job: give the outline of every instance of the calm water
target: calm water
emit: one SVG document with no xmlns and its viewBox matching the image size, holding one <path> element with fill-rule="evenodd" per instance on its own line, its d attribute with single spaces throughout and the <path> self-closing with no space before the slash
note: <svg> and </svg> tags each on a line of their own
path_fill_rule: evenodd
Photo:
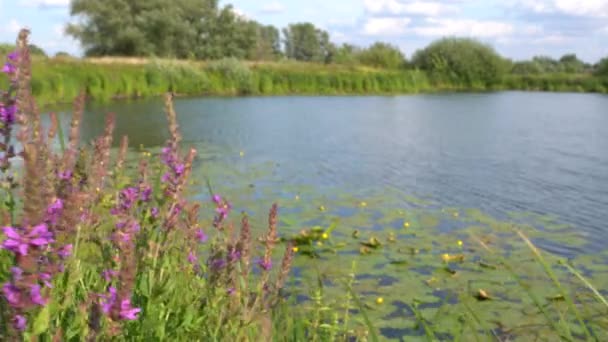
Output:
<svg viewBox="0 0 608 342">
<path fill-rule="evenodd" d="M 421 95 L 392 97 L 279 97 L 257 98 L 202 98 L 177 100 L 176 106 L 185 141 L 223 146 L 231 154 L 243 150 L 251 163 L 271 160 L 279 164 L 272 180 L 278 184 L 312 185 L 320 190 L 338 188 L 362 194 L 387 187 L 409 194 L 430 197 L 445 206 L 477 208 L 499 217 L 506 217 L 507 213 L 523 211 L 547 215 L 557 215 L 562 222 L 573 225 L 589 238 L 593 248 L 602 249 L 608 237 L 608 96 L 588 94 L 558 94 L 505 92 L 490 94 Z M 85 123 L 85 135 L 92 136 L 100 131 L 104 113 L 110 111 L 118 113 L 118 134 L 130 134 L 132 145 L 159 146 L 167 139 L 166 124 L 160 100 L 146 102 L 126 103 L 91 107 Z"/>
</svg>

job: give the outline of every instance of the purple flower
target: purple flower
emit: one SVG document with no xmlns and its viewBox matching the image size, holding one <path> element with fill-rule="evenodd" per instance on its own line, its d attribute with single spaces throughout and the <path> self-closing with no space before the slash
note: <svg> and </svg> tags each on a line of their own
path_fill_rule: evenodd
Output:
<svg viewBox="0 0 608 342">
<path fill-rule="evenodd" d="M 212 201 L 218 206 L 220 206 L 222 203 L 222 199 L 220 195 L 215 194 L 215 195 L 212 196 Z"/>
<path fill-rule="evenodd" d="M 112 307 L 116 301 L 117 296 L 117 292 L 116 288 L 112 287 L 111 286 L 108 290 L 108 294 L 103 294 L 98 296 L 101 298 L 101 307 L 102 311 L 106 314 L 110 313 Z"/>
<path fill-rule="evenodd" d="M 136 320 L 138 315 L 141 311 L 141 309 L 132 307 L 130 299 L 125 299 L 121 301 L 121 303 L 120 318 L 124 320 Z"/>
<path fill-rule="evenodd" d="M 140 196 L 141 201 L 145 202 L 149 202 L 151 198 L 152 190 L 153 189 L 149 186 L 145 186 L 141 191 Z"/>
<path fill-rule="evenodd" d="M 16 107 L 15 105 L 11 105 L 7 107 L 4 106 L 4 104 L 0 103 L 0 121 L 6 125 L 10 125 L 14 123 L 15 121 Z"/>
<path fill-rule="evenodd" d="M 58 199 L 50 205 L 47 209 L 47 221 L 52 224 L 56 224 L 59 217 L 60 216 L 63 209 L 63 203 L 61 199 Z"/>
<path fill-rule="evenodd" d="M 71 256 L 73 250 L 73 246 L 72 244 L 68 244 L 59 249 L 57 253 L 60 258 L 65 260 L 66 259 Z"/>
<path fill-rule="evenodd" d="M 17 267 L 11 267 L 11 272 L 15 281 L 17 281 L 21 280 L 23 274 L 23 270 L 21 268 Z"/>
<path fill-rule="evenodd" d="M 53 287 L 50 281 L 51 281 L 52 278 L 50 274 L 48 273 L 41 273 L 39 276 L 40 280 L 44 283 L 47 288 L 53 288 Z"/>
<path fill-rule="evenodd" d="M 264 270 L 265 271 L 269 271 L 272 267 L 272 260 L 265 261 L 264 259 L 260 259 L 258 262 L 258 266 Z"/>
<path fill-rule="evenodd" d="M 240 259 L 242 253 L 235 248 L 232 248 L 228 254 L 228 258 L 229 262 L 234 262 Z"/>
<path fill-rule="evenodd" d="M 9 61 L 13 61 L 13 62 L 17 61 L 18 57 L 18 52 L 16 51 L 14 51 L 10 53 L 7 56 L 7 57 Z"/>
<path fill-rule="evenodd" d="M 208 241 L 208 237 L 201 228 L 196 233 L 196 237 L 200 244 L 204 243 Z"/>
<path fill-rule="evenodd" d="M 230 295 L 234 295 L 232 294 L 236 293 L 236 289 L 234 287 L 230 287 L 232 288 L 227 289 L 227 294 Z"/>
<path fill-rule="evenodd" d="M 16 315 L 13 319 L 13 326 L 14 326 L 16 330 L 21 331 L 25 330 L 27 323 L 27 319 L 22 315 Z"/>
<path fill-rule="evenodd" d="M 20 302 L 21 298 L 21 294 L 20 291 L 17 287 L 10 283 L 5 283 L 2 288 L 3 293 L 8 303 L 12 306 L 17 306 Z"/>
<path fill-rule="evenodd" d="M 226 265 L 227 264 L 225 260 L 223 259 L 218 258 L 216 259 L 211 260 L 210 265 L 211 270 L 216 272 L 224 268 Z"/>
<path fill-rule="evenodd" d="M 48 245 L 53 242 L 52 233 L 48 231 L 48 228 L 46 224 L 41 224 L 36 226 L 28 233 L 24 235 L 19 234 L 16 228 L 10 227 L 4 227 L 3 230 L 7 238 L 3 243 L 1 247 L 23 256 L 27 255 L 29 247 L 43 247 Z"/>
<path fill-rule="evenodd" d="M 152 218 L 157 218 L 159 214 L 159 209 L 157 207 L 153 207 L 150 211 L 150 214 Z"/>
<path fill-rule="evenodd" d="M 105 282 L 110 282 L 113 278 L 118 276 L 118 271 L 109 269 L 110 270 L 106 270 L 102 271 L 102 277 L 107 281 Z"/>
<path fill-rule="evenodd" d="M 66 181 L 71 179 L 72 177 L 72 171 L 68 170 L 66 171 L 58 172 L 58 175 L 57 175 L 60 180 L 62 180 Z"/>
<path fill-rule="evenodd" d="M 12 74 L 16 72 L 16 67 L 10 63 L 6 63 L 2 69 L 1 71 L 4 73 L 8 74 Z"/>
<path fill-rule="evenodd" d="M 192 264 L 193 264 L 197 263 L 198 259 L 195 253 L 196 252 L 190 251 L 188 257 L 188 262 Z"/>
<path fill-rule="evenodd" d="M 174 171 L 177 176 L 182 176 L 184 174 L 185 170 L 185 165 L 183 164 L 179 164 L 174 167 Z"/>
<path fill-rule="evenodd" d="M 168 172 L 162 175 L 164 176 L 161 177 L 161 181 L 164 183 L 166 183 L 170 180 L 171 176 Z"/>
<path fill-rule="evenodd" d="M 41 288 L 41 286 L 37 284 L 35 284 L 30 286 L 30 298 L 32 302 L 41 306 L 47 305 L 46 304 L 46 300 L 42 297 L 40 292 Z"/>
</svg>

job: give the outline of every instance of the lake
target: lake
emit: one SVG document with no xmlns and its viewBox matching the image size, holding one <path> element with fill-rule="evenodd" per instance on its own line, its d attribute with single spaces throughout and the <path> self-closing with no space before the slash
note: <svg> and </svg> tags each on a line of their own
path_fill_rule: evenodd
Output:
<svg viewBox="0 0 608 342">
<path fill-rule="evenodd" d="M 548 243 L 540 246 L 562 255 L 569 256 L 585 251 L 603 250 L 608 235 L 608 96 L 589 94 L 499 92 L 482 94 L 447 94 L 380 97 L 256 97 L 234 98 L 186 98 L 176 100 L 176 108 L 186 144 L 217 146 L 219 152 L 212 158 L 247 170 L 247 166 L 272 161 L 272 171 L 265 177 L 264 184 L 272 186 L 310 186 L 320 193 L 342 191 L 354 193 L 361 197 L 386 190 L 427 199 L 446 207 L 475 208 L 501 219 L 508 219 L 512 213 L 523 212 L 552 217 L 574 229 L 589 242 L 585 247 Z M 118 135 L 129 134 L 132 146 L 161 146 L 167 137 L 162 101 L 157 99 L 124 103 L 89 105 L 84 123 L 84 135 L 89 138 L 100 132 L 104 113 L 116 112 Z"/>
</svg>

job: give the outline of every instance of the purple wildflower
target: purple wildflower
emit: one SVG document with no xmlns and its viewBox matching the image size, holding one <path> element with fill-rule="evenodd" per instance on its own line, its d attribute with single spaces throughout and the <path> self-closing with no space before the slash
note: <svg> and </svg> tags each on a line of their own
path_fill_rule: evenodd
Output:
<svg viewBox="0 0 608 342">
<path fill-rule="evenodd" d="M 47 305 L 46 304 L 46 300 L 42 297 L 40 292 L 41 288 L 41 286 L 37 284 L 35 284 L 30 286 L 30 298 L 32 302 L 41 306 Z"/>
<path fill-rule="evenodd" d="M 14 51 L 7 54 L 7 58 L 8 60 L 13 62 L 17 61 L 18 57 L 18 52 L 16 51 Z"/>
<path fill-rule="evenodd" d="M 16 72 L 16 67 L 10 63 L 6 63 L 3 67 L 1 71 L 4 73 L 8 74 L 12 74 Z"/>
<path fill-rule="evenodd" d="M 212 196 L 212 201 L 218 206 L 222 204 L 222 199 L 220 195 L 215 194 L 215 195 Z"/>
<path fill-rule="evenodd" d="M 216 272 L 226 267 L 227 262 L 223 259 L 218 258 L 216 259 L 211 260 L 210 264 L 210 268 L 214 271 Z"/>
<path fill-rule="evenodd" d="M 57 175 L 60 180 L 62 180 L 66 181 L 71 179 L 72 177 L 72 171 L 68 170 L 66 171 L 58 172 L 58 175 Z"/>
<path fill-rule="evenodd" d="M 150 211 L 150 214 L 152 218 L 157 218 L 159 214 L 159 209 L 157 207 L 153 207 Z"/>
<path fill-rule="evenodd" d="M 188 257 L 188 262 L 192 264 L 193 264 L 197 263 L 198 259 L 195 253 L 196 252 L 190 251 Z"/>
<path fill-rule="evenodd" d="M 199 229 L 196 233 L 196 237 L 200 244 L 204 243 L 208 241 L 208 237 L 202 229 Z"/>
<path fill-rule="evenodd" d="M 152 190 L 153 189 L 149 186 L 145 186 L 141 191 L 140 193 L 140 197 L 141 201 L 145 202 L 149 202 L 151 198 Z"/>
<path fill-rule="evenodd" d="M 182 176 L 184 174 L 185 170 L 185 165 L 183 164 L 178 164 L 174 167 L 174 171 L 177 176 Z"/>
<path fill-rule="evenodd" d="M 108 290 L 108 294 L 103 294 L 98 296 L 101 298 L 101 307 L 102 311 L 106 314 L 110 313 L 112 307 L 116 301 L 117 296 L 117 292 L 116 288 L 112 287 L 111 286 Z"/>
<path fill-rule="evenodd" d="M 272 267 L 272 262 L 271 260 L 265 261 L 264 259 L 260 259 L 257 264 L 261 268 L 265 271 L 269 271 Z"/>
<path fill-rule="evenodd" d="M 47 209 L 47 221 L 51 224 L 56 224 L 63 209 L 64 208 L 63 203 L 61 199 L 58 199 L 50 205 Z"/>
<path fill-rule="evenodd" d="M 53 287 L 50 281 L 51 281 L 52 278 L 50 274 L 48 273 L 41 273 L 39 276 L 40 280 L 44 283 L 47 288 L 53 288 Z"/>
<path fill-rule="evenodd" d="M 232 248 L 228 254 L 228 258 L 229 262 L 234 262 L 240 259 L 241 257 L 241 252 L 236 249 L 237 248 Z"/>
<path fill-rule="evenodd" d="M 73 245 L 71 244 L 69 244 L 64 246 L 57 251 L 57 253 L 60 258 L 65 260 L 66 259 L 71 256 L 73 249 Z"/>
<path fill-rule="evenodd" d="M 18 331 L 22 331 L 25 330 L 27 323 L 27 319 L 22 315 L 16 315 L 13 319 L 13 325 Z"/>
<path fill-rule="evenodd" d="M 46 224 L 41 224 L 35 227 L 28 233 L 22 236 L 14 227 L 4 227 L 3 230 L 7 238 L 3 243 L 1 247 L 23 256 L 27 255 L 29 247 L 43 247 L 48 245 L 53 242 L 52 233 L 48 231 L 48 228 Z"/>
<path fill-rule="evenodd" d="M 21 280 L 23 274 L 23 270 L 19 267 L 11 267 L 11 272 L 15 281 L 17 281 Z"/>
<path fill-rule="evenodd" d="M 121 303 L 120 318 L 124 320 L 136 320 L 138 315 L 141 311 L 141 309 L 132 307 L 130 299 L 125 299 L 121 301 Z"/>
<path fill-rule="evenodd" d="M 5 106 L 4 104 L 0 103 L 0 121 L 6 125 L 10 125 L 14 123 L 15 122 L 16 114 L 16 106 L 14 105 Z"/>
<path fill-rule="evenodd" d="M 106 270 L 102 271 L 102 277 L 107 281 L 105 282 L 109 282 L 114 278 L 118 276 L 119 272 L 115 270 L 107 269 L 109 270 Z"/>
<path fill-rule="evenodd" d="M 227 294 L 231 296 L 232 295 L 236 293 L 236 289 L 234 287 L 230 287 L 232 288 L 227 289 Z"/>
<path fill-rule="evenodd" d="M 7 301 L 11 306 L 18 306 L 21 300 L 21 295 L 20 291 L 17 287 L 10 283 L 5 283 L 2 288 L 3 294 Z"/>
</svg>

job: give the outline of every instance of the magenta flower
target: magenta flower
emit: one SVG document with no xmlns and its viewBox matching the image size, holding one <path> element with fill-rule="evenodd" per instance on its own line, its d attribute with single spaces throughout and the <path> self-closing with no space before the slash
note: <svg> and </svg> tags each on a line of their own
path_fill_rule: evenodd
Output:
<svg viewBox="0 0 608 342">
<path fill-rule="evenodd" d="M 269 271 L 272 267 L 272 260 L 264 261 L 264 259 L 260 259 L 258 262 L 258 266 L 264 270 L 265 271 Z"/>
<path fill-rule="evenodd" d="M 102 312 L 106 314 L 110 313 L 112 307 L 116 301 L 117 296 L 117 292 L 116 288 L 112 287 L 111 286 L 108 290 L 109 294 L 105 294 L 99 295 L 100 299 Z"/>
<path fill-rule="evenodd" d="M 58 175 L 57 175 L 60 180 L 62 180 L 66 181 L 71 179 L 72 177 L 72 171 L 69 170 L 67 171 L 58 172 Z"/>
<path fill-rule="evenodd" d="M 51 281 L 52 278 L 50 274 L 48 273 L 41 273 L 39 276 L 40 279 L 44 284 L 47 288 L 53 288 Z"/>
<path fill-rule="evenodd" d="M 4 73 L 8 74 L 12 74 L 16 72 L 16 67 L 10 63 L 6 63 L 2 69 L 1 71 Z"/>
<path fill-rule="evenodd" d="M 63 203 L 61 199 L 58 199 L 50 205 L 47 209 L 47 221 L 51 224 L 56 224 L 63 210 Z"/>
<path fill-rule="evenodd" d="M 15 281 L 17 281 L 21 280 L 23 274 L 23 270 L 21 268 L 17 267 L 11 267 L 11 272 Z"/>
<path fill-rule="evenodd" d="M 107 269 L 109 270 L 106 270 L 102 271 L 102 277 L 107 281 L 105 282 L 109 282 L 114 278 L 118 276 L 119 272 L 115 270 Z"/>
<path fill-rule="evenodd" d="M 196 233 L 196 237 L 200 244 L 204 243 L 208 241 L 208 237 L 201 228 Z"/>
<path fill-rule="evenodd" d="M 8 60 L 13 62 L 17 61 L 18 57 L 18 52 L 16 51 L 14 51 L 10 53 L 7 56 Z"/>
<path fill-rule="evenodd" d="M 220 206 L 222 203 L 222 199 L 220 195 L 215 194 L 215 195 L 212 196 L 212 201 L 218 206 Z"/>
<path fill-rule="evenodd" d="M 73 245 L 71 244 L 69 244 L 59 249 L 57 253 L 60 258 L 65 260 L 66 259 L 71 256 L 73 249 Z"/>
<path fill-rule="evenodd" d="M 138 317 L 138 315 L 141 311 L 141 309 L 132 307 L 130 299 L 125 299 L 121 301 L 121 303 L 120 318 L 124 320 L 136 320 Z"/>
<path fill-rule="evenodd" d="M 12 251 L 16 254 L 19 254 L 23 256 L 27 255 L 29 247 L 43 247 L 48 245 L 53 242 L 52 233 L 48 231 L 48 228 L 46 224 L 41 224 L 36 226 L 28 233 L 24 235 L 19 234 L 16 228 L 10 227 L 4 227 L 3 230 L 7 238 L 2 244 L 1 248 Z"/>
<path fill-rule="evenodd" d="M 153 207 L 150 211 L 150 214 L 152 218 L 157 218 L 159 214 L 159 209 L 157 207 Z"/>
<path fill-rule="evenodd" d="M 192 264 L 196 264 L 198 260 L 198 259 L 196 255 L 193 251 L 190 251 L 188 257 L 188 262 Z"/>
<path fill-rule="evenodd" d="M 145 202 L 149 202 L 150 201 L 152 192 L 152 188 L 150 186 L 145 186 L 142 191 L 141 189 L 140 196 L 141 201 Z"/>
<path fill-rule="evenodd" d="M 46 300 L 42 297 L 40 292 L 41 288 L 41 286 L 37 284 L 30 286 L 30 298 L 32 302 L 41 306 L 47 305 L 46 304 Z"/>
<path fill-rule="evenodd" d="M 14 123 L 15 121 L 16 110 L 16 106 L 15 105 L 11 105 L 7 107 L 4 104 L 0 103 L 0 121 L 6 125 L 10 125 Z"/>
<path fill-rule="evenodd" d="M 229 262 L 234 262 L 240 259 L 241 257 L 241 252 L 236 249 L 237 248 L 232 248 L 229 252 L 228 254 L 228 258 Z"/>
<path fill-rule="evenodd" d="M 6 300 L 12 306 L 18 306 L 21 300 L 21 295 L 20 291 L 17 287 L 10 283 L 5 283 L 2 288 L 2 291 Z"/>
<path fill-rule="evenodd" d="M 21 331 L 25 330 L 27 323 L 27 319 L 22 315 L 16 315 L 13 319 L 13 326 L 14 326 L 16 330 Z"/>
</svg>

